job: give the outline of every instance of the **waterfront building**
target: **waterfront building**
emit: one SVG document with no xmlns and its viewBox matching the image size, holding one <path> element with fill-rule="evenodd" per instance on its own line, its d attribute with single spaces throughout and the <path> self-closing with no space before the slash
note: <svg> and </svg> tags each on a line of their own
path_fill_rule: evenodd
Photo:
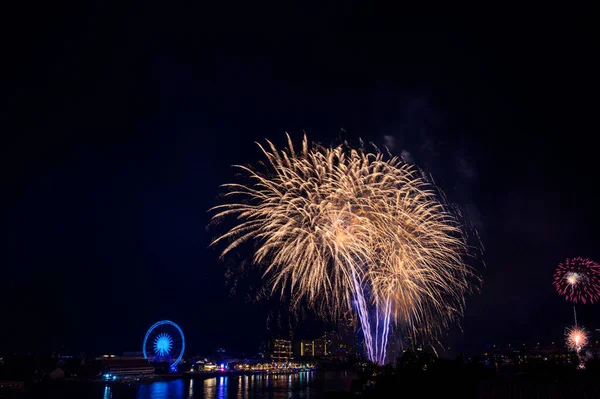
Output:
<svg viewBox="0 0 600 399">
<path fill-rule="evenodd" d="M 261 346 L 261 354 L 262 358 L 271 360 L 276 363 L 286 363 L 292 359 L 292 344 L 291 340 L 287 339 L 272 339 L 264 342 Z"/>
<path fill-rule="evenodd" d="M 313 357 L 315 356 L 314 345 L 314 341 L 312 340 L 301 340 L 300 343 L 299 349 L 299 353 L 300 357 Z"/>
<path fill-rule="evenodd" d="M 323 336 L 318 338 L 313 341 L 313 353 L 315 357 L 323 357 L 331 355 L 332 349 L 332 344 L 331 333 L 325 333 Z"/>
</svg>

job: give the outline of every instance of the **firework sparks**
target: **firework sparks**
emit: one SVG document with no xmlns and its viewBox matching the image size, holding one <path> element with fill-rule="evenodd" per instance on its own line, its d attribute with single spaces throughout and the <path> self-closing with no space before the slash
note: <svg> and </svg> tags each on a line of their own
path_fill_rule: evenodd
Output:
<svg viewBox="0 0 600 399">
<path fill-rule="evenodd" d="M 581 280 L 581 279 L 578 273 L 567 273 L 565 277 L 565 278 L 569 284 L 573 285 L 571 286 L 578 284 Z"/>
<path fill-rule="evenodd" d="M 600 265 L 597 263 L 588 259 L 578 257 L 571 259 L 567 259 L 557 267 L 554 277 L 554 286 L 559 294 L 565 296 L 566 299 L 574 303 L 592 303 L 597 302 L 600 298 Z"/>
<path fill-rule="evenodd" d="M 566 332 L 566 340 L 568 348 L 577 352 L 578 352 L 586 346 L 588 342 L 588 334 L 586 330 L 582 327 L 578 326 L 570 327 Z"/>
<path fill-rule="evenodd" d="M 426 181 L 418 169 L 405 163 L 399 158 L 384 159 L 382 153 L 344 147 L 325 148 L 314 144 L 310 148 L 306 136 L 298 153 L 288 135 L 288 148 L 279 151 L 269 140 L 267 147 L 259 145 L 268 161 L 264 170 L 238 165 L 250 181 L 246 184 L 227 184 L 225 197 L 242 199 L 215 207 L 213 220 L 236 215 L 238 223 L 231 229 L 214 240 L 211 245 L 226 241 L 230 242 L 222 252 L 222 257 L 247 241 L 255 241 L 254 263 L 262 266 L 274 292 L 290 287 L 293 306 L 304 300 L 323 315 L 336 317 L 347 311 L 355 312 L 361 324 L 369 359 L 379 363 L 385 363 L 389 326 L 393 322 L 410 332 L 424 331 L 434 336 L 463 312 L 465 294 L 472 286 L 474 271 L 463 262 L 468 250 L 466 238 L 455 214 L 438 197 L 434 186 Z"/>
</svg>

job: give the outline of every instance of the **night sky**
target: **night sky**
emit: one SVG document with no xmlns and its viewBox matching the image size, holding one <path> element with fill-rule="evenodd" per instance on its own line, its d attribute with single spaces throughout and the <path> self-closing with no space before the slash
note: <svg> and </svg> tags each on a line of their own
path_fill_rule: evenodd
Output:
<svg viewBox="0 0 600 399">
<path fill-rule="evenodd" d="M 268 307 L 248 302 L 243 294 L 231 295 L 217 251 L 207 246 L 218 231 L 206 230 L 210 207 L 218 204 L 219 185 L 235 179 L 231 164 L 253 163 L 261 159 L 254 141 L 267 138 L 284 145 L 286 130 L 298 142 L 305 130 L 310 139 L 329 145 L 343 139 L 358 145 L 358 139 L 389 147 L 429 172 L 451 200 L 462 207 L 478 230 L 486 251 L 478 265 L 485 281 L 481 293 L 468 299 L 462 334 L 453 331 L 445 343 L 472 352 L 484 345 L 559 340 L 572 318 L 572 308 L 556 294 L 551 283 L 555 265 L 566 257 L 583 256 L 600 261 L 598 199 L 597 43 L 583 21 L 560 18 L 497 16 L 492 20 L 419 20 L 377 1 L 371 6 L 323 6 L 316 2 L 293 2 L 271 8 L 218 6 L 208 9 L 145 2 L 114 8 L 89 2 L 82 4 L 16 6 L 3 12 L 0 99 L 2 179 L 0 265 L 0 352 L 70 350 L 86 352 L 140 350 L 145 330 L 157 320 L 172 319 L 184 329 L 191 353 L 209 353 L 219 346 L 253 352 L 264 335 Z M 600 329 L 600 305 L 578 307 L 580 324 Z"/>
</svg>

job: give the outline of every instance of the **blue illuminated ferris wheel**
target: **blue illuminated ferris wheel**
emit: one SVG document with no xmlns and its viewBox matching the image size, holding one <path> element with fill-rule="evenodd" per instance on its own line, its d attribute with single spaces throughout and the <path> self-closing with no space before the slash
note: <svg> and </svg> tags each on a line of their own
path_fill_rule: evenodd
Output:
<svg viewBox="0 0 600 399">
<path fill-rule="evenodd" d="M 172 321 L 167 320 L 163 320 L 156 323 L 150 327 L 145 336 L 143 344 L 143 356 L 151 362 L 162 363 L 168 363 L 170 370 L 175 371 L 178 363 L 181 361 L 185 348 L 185 341 L 183 333 L 180 327 Z"/>
</svg>

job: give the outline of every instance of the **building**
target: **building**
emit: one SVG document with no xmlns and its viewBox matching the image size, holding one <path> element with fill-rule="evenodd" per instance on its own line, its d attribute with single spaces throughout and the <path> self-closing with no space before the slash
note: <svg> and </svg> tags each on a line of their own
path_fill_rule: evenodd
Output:
<svg viewBox="0 0 600 399">
<path fill-rule="evenodd" d="M 315 357 L 323 357 L 331 355 L 332 351 L 332 344 L 331 333 L 326 333 L 321 337 L 313 340 L 313 353 Z"/>
<path fill-rule="evenodd" d="M 356 332 L 356 320 L 350 317 L 339 321 L 335 331 L 329 331 L 319 337 L 309 341 L 301 341 L 299 346 L 296 343 L 296 353 L 303 357 L 335 357 L 339 358 L 358 357 L 360 353 L 360 346 Z"/>
<path fill-rule="evenodd" d="M 273 347 L 271 354 L 271 359 L 275 362 L 279 363 L 280 362 L 288 362 L 292 357 L 292 347 L 291 340 L 281 339 L 275 339 L 273 343 Z"/>
<path fill-rule="evenodd" d="M 261 356 L 265 359 L 269 359 L 274 362 L 278 363 L 282 363 L 287 362 L 292 359 L 292 344 L 291 340 L 285 339 L 273 339 L 264 342 L 261 346 Z"/>
<path fill-rule="evenodd" d="M 315 356 L 314 347 L 314 341 L 312 340 L 301 340 L 300 343 L 299 357 L 313 357 Z"/>
<path fill-rule="evenodd" d="M 359 357 L 361 347 L 357 333 L 357 320 L 351 317 L 347 317 L 346 319 L 340 321 L 335 335 L 336 339 L 333 350 L 338 356 L 353 357 Z"/>
<path fill-rule="evenodd" d="M 113 380 L 119 378 L 129 378 L 149 376 L 154 374 L 155 370 L 148 362 L 140 352 L 127 352 L 122 356 L 116 356 L 111 354 L 102 356 L 101 358 L 103 362 L 103 371 L 102 373 L 105 379 Z"/>
<path fill-rule="evenodd" d="M 309 340 L 303 340 L 296 342 L 295 349 L 296 355 L 302 358 L 325 357 L 330 355 L 336 350 L 334 347 L 335 338 L 333 337 L 331 333 L 327 333 L 320 337 L 315 339 Z"/>
</svg>

